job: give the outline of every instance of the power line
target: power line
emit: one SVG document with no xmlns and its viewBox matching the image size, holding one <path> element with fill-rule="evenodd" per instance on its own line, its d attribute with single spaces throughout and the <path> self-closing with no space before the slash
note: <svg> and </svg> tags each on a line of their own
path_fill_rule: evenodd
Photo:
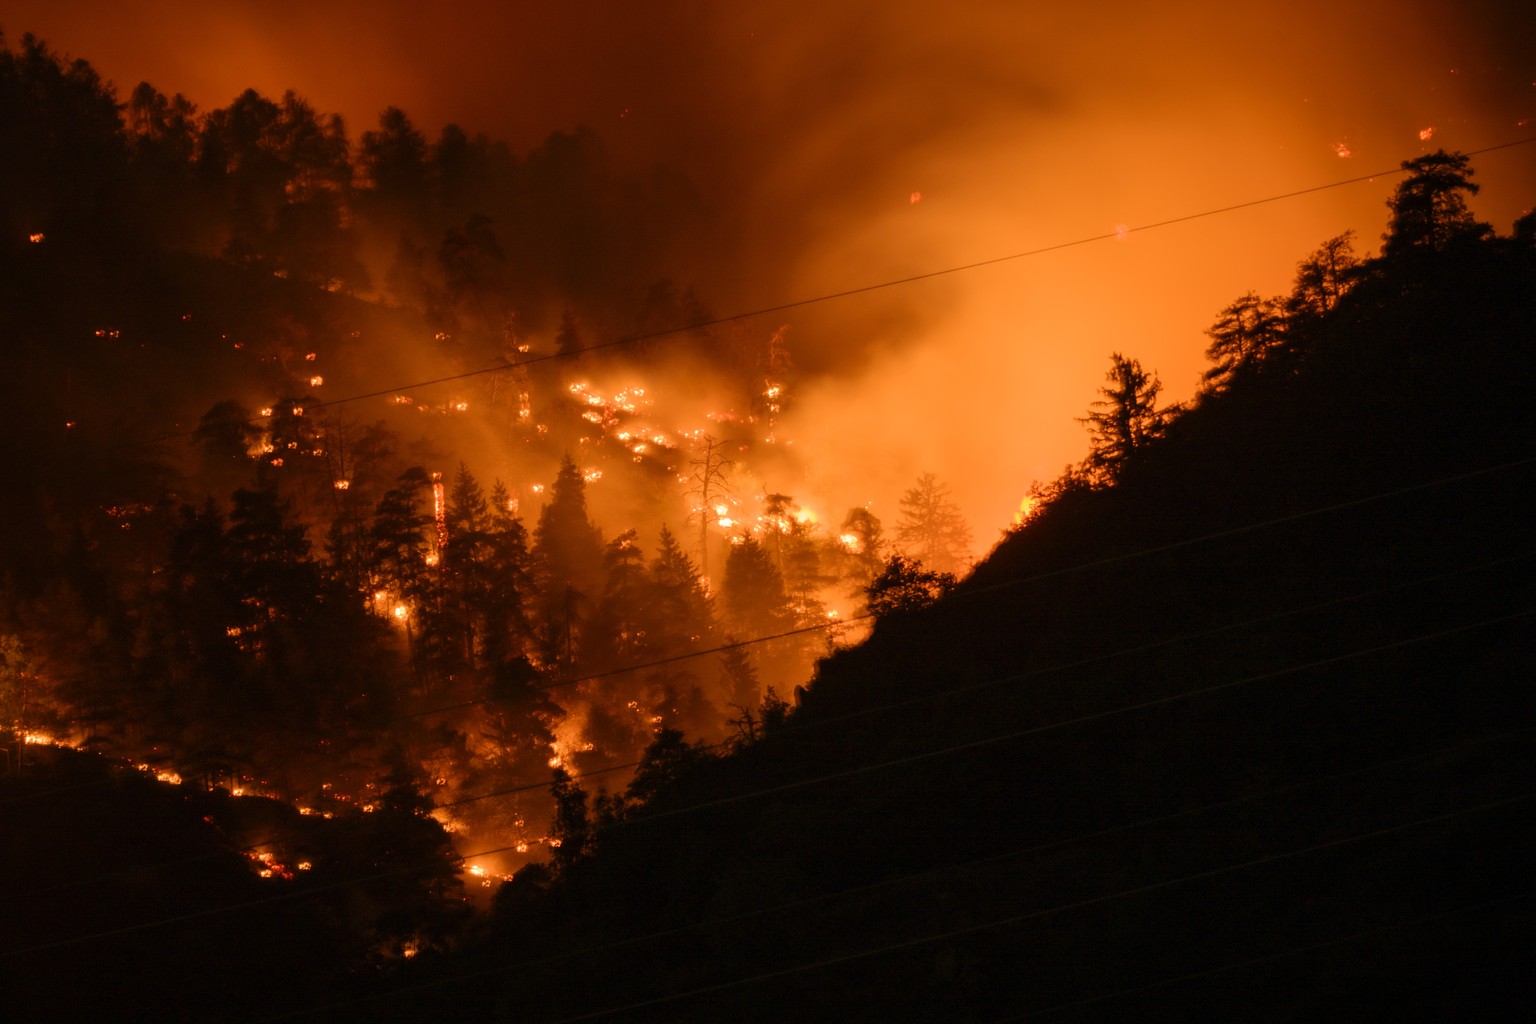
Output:
<svg viewBox="0 0 1536 1024">
<path fill-rule="evenodd" d="M 1402 165 L 1386 170 L 1183 215 L 1122 230 L 1096 234 L 1013 253 L 776 304 L 603 342 L 569 353 L 553 352 L 517 361 L 442 376 L 311 404 L 306 408 L 325 409 L 356 402 L 522 368 L 549 361 L 578 357 L 649 341 L 894 288 L 1124 237 L 1129 234 L 1143 233 L 1400 174 L 1408 171 Z M 146 440 L 121 442 L 105 449 L 155 444 L 195 436 L 195 430 L 163 434 Z M 1466 152 L 1467 158 L 1535 143 L 1536 136 L 1497 144 Z M 272 417 L 260 416 L 237 422 L 256 423 Z"/>
<path fill-rule="evenodd" d="M 1472 630 L 1530 617 L 1536 609 L 1526 610 L 1431 632 L 1403 639 L 1192 690 L 1020 730 L 809 778 L 660 812 L 621 819 L 613 824 L 614 828 L 641 825 L 702 810 L 708 810 L 744 801 L 972 750 L 1192 698 L 1271 679 L 1465 633 Z M 228 905 L 0 953 L 0 959 L 78 944 L 301 897 L 310 893 L 349 886 L 419 870 L 422 864 L 405 868 Z M 515 849 L 515 846 L 505 846 L 457 857 L 460 862 Z"/>
<path fill-rule="evenodd" d="M 573 1024 L 676 1002 L 681 1000 L 861 960 L 1016 925 L 1055 914 L 1092 907 L 1122 899 L 1156 892 L 1194 881 L 1212 878 L 1251 868 L 1267 866 L 1279 862 L 1463 817 L 1513 806 L 1536 798 L 1535 792 L 1493 801 L 1471 808 L 1465 808 L 1245 861 L 1157 882 L 942 932 L 885 944 L 766 972 L 583 1014 L 561 1018 L 548 1024 Z"/>
<path fill-rule="evenodd" d="M 1483 901 L 1432 914 L 1422 915 L 1328 939 L 1286 949 L 1199 971 L 1162 979 L 1156 982 L 1028 1012 L 1023 1016 L 1015 1016 L 992 1022 L 992 1024 L 1006 1024 L 1025 1019 L 1053 1015 L 1130 995 L 1135 995 L 1170 986 L 1230 972 L 1263 963 L 1268 963 L 1385 934 L 1536 897 L 1536 890 Z"/>
<path fill-rule="evenodd" d="M 1405 496 L 1416 492 L 1463 483 L 1475 478 L 1526 466 L 1536 462 L 1536 457 L 1483 468 L 1268 519 L 1028 576 L 964 589 L 946 598 L 955 601 L 1166 552 L 1214 540 L 1228 538 L 1320 515 Z M 648 662 L 551 682 L 532 689 L 548 690 L 656 667 L 831 628 L 841 623 L 820 623 L 786 632 L 757 637 Z M 1082 660 L 982 682 L 859 711 L 823 721 L 796 724 L 797 730 L 862 716 L 1050 672 L 1060 671 L 1102 660 L 1100 655 Z M 1266 621 L 1268 617 L 1182 636 L 1173 641 L 1153 641 L 1101 657 L 1120 657 L 1173 642 L 1199 638 L 1230 629 Z M 397 720 L 406 720 L 495 702 L 501 698 L 487 697 L 410 713 Z M 0 804 L 19 802 L 104 784 L 108 779 L 6 798 Z M 1276 618 L 1375 595 L 1383 590 L 1370 590 L 1308 607 L 1275 613 Z M 505 795 L 544 787 L 546 782 L 497 791 L 484 796 Z M 638 766 L 638 761 L 601 769 L 575 778 Z M 1501 559 L 1465 570 L 1472 571 L 1496 567 L 1508 561 Z M 1410 581 L 1396 586 L 1412 586 L 1441 579 L 1435 575 L 1420 581 Z M 842 619 L 841 624 L 869 619 L 871 614 Z M 471 798 L 437 806 L 454 806 L 477 799 Z M 1451 570 L 1446 577 L 1458 574 L 1463 570 Z M 1522 560 L 1528 556 L 1512 556 L 1512 560 Z"/>
<path fill-rule="evenodd" d="M 956 864 L 947 864 L 912 873 L 722 917 L 712 918 L 694 923 L 499 967 L 406 986 L 364 997 L 291 1012 L 264 1019 L 274 1021 L 319 1013 L 423 990 L 468 982 L 491 975 L 542 967 L 577 957 L 590 956 L 632 946 L 790 911 L 803 911 L 835 899 L 871 893 L 975 868 L 998 864 L 1041 852 L 1226 809 L 1364 775 L 1461 752 L 1490 743 L 1499 743 L 1530 734 L 1531 729 L 1519 729 L 1298 782 L 1192 808 L 1037 844 Z"/>
<path fill-rule="evenodd" d="M 1237 687 L 1343 663 L 1354 659 L 1404 649 L 1420 643 L 1447 638 L 1485 627 L 1510 623 L 1536 615 L 1536 607 L 1428 633 L 1293 665 L 1280 669 L 1250 675 L 1207 686 L 997 735 L 817 776 L 682 807 L 623 819 L 617 826 L 645 824 L 702 810 L 706 810 L 865 774 L 975 750 L 994 745 L 1229 690 Z"/>
<path fill-rule="evenodd" d="M 239 911 L 301 898 L 317 893 L 353 886 L 419 871 L 426 865 L 422 863 L 415 863 L 407 867 L 356 878 L 301 888 L 263 898 L 215 907 L 120 927 L 89 934 L 11 950 L 0 951 L 0 959 L 16 957 L 129 934 L 231 912 Z M 514 850 L 516 846 L 504 846 L 455 857 L 460 862 Z"/>
<path fill-rule="evenodd" d="M 809 722 L 790 722 L 786 735 L 803 736 L 806 732 L 856 719 L 976 691 L 998 685 L 1017 682 L 1226 633 L 1408 589 L 1439 583 L 1473 572 L 1481 572 L 1530 560 L 1530 555 L 1517 555 L 1338 597 L 1261 616 L 1118 649 L 1086 657 L 885 704 L 862 708 L 852 712 Z M 29 898 L 109 880 L 147 869 L 160 870 L 224 856 L 230 851 L 220 850 L 209 853 L 68 882 L 37 891 L 0 896 L 0 900 Z M 497 798 L 544 790 L 551 785 L 545 780 L 480 793 L 434 804 L 434 809 L 448 809 Z M 571 775 L 572 781 L 580 781 L 638 767 L 644 762 L 633 760 Z M 234 848 L 234 853 L 245 853 L 290 841 L 296 834 L 289 832 Z M 83 785 L 11 798 L 4 802 L 47 796 L 110 781 L 105 779 Z M 701 753 L 727 751 L 737 743 L 733 739 L 696 748 Z"/>
<path fill-rule="evenodd" d="M 1205 533 L 1200 535 L 1025 576 L 972 586 L 962 583 L 959 588 L 941 600 L 951 604 L 983 595 L 1177 550 L 1217 540 L 1222 540 L 1302 520 L 1402 497 L 1422 491 L 1464 483 L 1477 478 L 1516 469 L 1536 463 L 1536 456 L 1476 469 L 1347 500 Z M 877 618 L 873 613 L 864 613 L 843 619 L 814 624 L 778 633 L 741 640 L 629 666 L 552 681 L 529 689 L 544 691 L 667 665 L 713 654 L 827 630 Z M 505 698 L 489 696 L 415 712 L 405 717 L 420 717 L 492 703 Z"/>
<path fill-rule="evenodd" d="M 1531 555 L 1521 555 L 1437 574 L 1236 622 L 1178 635 L 1021 672 L 991 678 L 959 687 L 927 693 L 903 700 L 859 709 L 840 715 L 803 722 L 792 721 L 786 724 L 784 732 L 770 735 L 769 739 L 801 736 L 809 731 L 873 715 L 969 693 L 1003 684 L 1018 683 L 1048 675 L 1222 634 L 1404 590 L 1447 581 L 1470 572 L 1478 572 L 1531 560 Z M 459 806 L 501 796 L 517 794 L 547 787 L 548 782 L 501 789 L 436 805 L 440 807 Z M 576 780 L 638 766 L 641 762 L 633 761 L 574 776 Z M 703 752 L 730 748 L 733 740 L 698 748 Z"/>
</svg>

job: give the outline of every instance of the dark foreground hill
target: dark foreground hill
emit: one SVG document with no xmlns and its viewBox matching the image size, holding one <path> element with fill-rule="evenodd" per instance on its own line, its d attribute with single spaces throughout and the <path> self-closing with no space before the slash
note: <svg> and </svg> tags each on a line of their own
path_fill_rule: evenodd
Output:
<svg viewBox="0 0 1536 1024">
<path fill-rule="evenodd" d="M 568 854 L 555 882 L 534 871 L 506 886 L 490 934 L 387 996 L 347 993 L 328 1014 L 509 1020 L 867 1020 L 1488 1018 L 1532 996 L 1531 865 L 1536 858 L 1530 495 L 1536 463 L 1529 383 L 1536 378 L 1536 264 L 1528 247 L 1494 239 L 1419 263 L 1377 267 L 1313 333 L 1300 371 L 1211 393 L 1106 489 L 1068 488 L 1037 522 L 1009 537 L 957 592 L 926 611 L 882 618 L 870 643 L 831 659 L 786 725 L 723 761 L 678 748 L 657 753 L 658 796 L 624 819 L 597 821 L 589 855 Z"/>
</svg>

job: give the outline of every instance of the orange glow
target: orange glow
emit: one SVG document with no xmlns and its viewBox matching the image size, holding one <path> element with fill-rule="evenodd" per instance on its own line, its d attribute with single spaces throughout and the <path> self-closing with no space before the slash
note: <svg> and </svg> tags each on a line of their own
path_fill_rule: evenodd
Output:
<svg viewBox="0 0 1536 1024">
<path fill-rule="evenodd" d="M 1323 240 L 1354 227 L 1365 249 L 1381 236 L 1391 181 L 1318 193 L 1157 230 L 1141 229 L 1191 214 L 1393 167 L 1430 141 L 1463 150 L 1504 141 L 1529 116 L 1529 81 L 1501 108 L 1470 96 L 1498 90 L 1496 36 L 1474 0 L 1471 12 L 1451 26 L 1420 0 L 1393 6 L 1391 47 L 1380 44 L 1383 7 L 1301 1 L 1225 8 L 1184 0 L 1154 6 L 1111 0 L 1093 20 L 1067 9 L 967 0 L 938 16 L 913 0 L 862 6 L 857 16 L 830 4 L 764 20 L 753 5 L 690 5 L 682 22 L 646 8 L 609 4 L 599 20 L 565 17 L 559 5 L 288 5 L 280 17 L 249 4 L 13 0 L 4 25 L 91 61 L 125 99 L 135 82 L 189 95 L 203 113 L 222 107 L 248 86 L 273 99 L 291 88 L 321 110 L 343 114 L 354 146 L 386 104 L 400 105 L 430 140 L 445 123 L 507 139 L 511 160 L 556 129 L 594 124 L 617 161 L 666 163 L 712 212 L 665 239 L 667 263 L 633 270 L 642 283 L 667 274 L 720 316 L 843 292 L 842 297 L 710 329 L 706 348 L 736 362 L 730 389 L 715 386 L 714 369 L 666 363 L 683 344 L 658 336 L 633 350 L 625 347 L 424 387 L 485 363 L 485 329 L 467 317 L 453 335 L 414 325 L 392 337 L 374 306 L 386 300 L 390 252 L 363 252 L 376 291 L 353 298 L 367 343 L 338 345 L 324 333 L 284 336 L 264 323 L 203 323 L 177 331 L 205 335 L 221 357 L 245 344 L 246 402 L 299 390 L 273 390 L 276 372 L 324 387 L 313 345 L 326 344 L 329 387 L 340 395 L 385 392 L 344 412 L 361 424 L 389 414 L 391 427 L 436 442 L 431 459 L 464 459 L 489 491 L 494 475 L 540 510 L 552 473 L 534 464 L 569 447 L 582 465 L 594 518 L 608 539 L 633 525 L 649 553 L 657 524 L 637 491 L 661 490 L 690 556 L 702 529 L 718 555 L 751 532 L 772 541 L 798 528 L 863 555 L 861 535 L 836 531 L 845 511 L 864 507 L 882 522 L 889 545 L 901 518 L 899 501 L 929 469 L 950 487 L 982 549 L 1008 524 L 1028 528 L 1032 479 L 1050 480 L 1087 450 L 1079 418 L 1095 398 L 1110 350 L 1123 350 L 1157 370 L 1172 402 L 1192 395 L 1205 365 L 1203 330 L 1235 295 L 1284 293 L 1300 260 Z M 1504 231 L 1527 201 L 1536 146 L 1478 159 L 1478 213 Z M 334 502 L 322 503 L 325 470 L 272 473 L 314 506 L 371 503 L 388 483 L 365 476 L 349 437 L 331 478 Z M 499 351 L 552 355 L 559 299 L 541 278 Z M 606 291 L 603 269 L 580 281 L 594 309 L 589 344 L 637 329 L 629 284 Z M 357 597 L 400 647 L 417 638 L 416 590 L 390 588 Z M 689 482 L 692 443 L 706 428 L 735 460 L 730 487 L 702 496 Z M 157 327 L 133 319 L 121 339 L 110 306 L 73 336 L 89 350 L 125 359 Z M 72 241 L 49 219 L 15 225 L 49 248 L 24 253 L 41 262 Z M 573 708 L 548 759 L 581 763 L 582 716 Z M 443 481 L 433 479 L 434 542 L 425 561 L 436 570 L 448 548 Z M 930 272 L 1095 237 L 1100 241 L 932 278 Z M 622 132 L 603 116 L 615 88 L 640 90 Z M 789 518 L 760 523 L 751 495 L 794 497 Z M 1262 39 L 1284 62 L 1257 62 L 1231 39 Z M 496 226 L 509 253 L 528 242 L 505 220 Z M 507 312 L 488 295 L 485 323 Z"/>
</svg>

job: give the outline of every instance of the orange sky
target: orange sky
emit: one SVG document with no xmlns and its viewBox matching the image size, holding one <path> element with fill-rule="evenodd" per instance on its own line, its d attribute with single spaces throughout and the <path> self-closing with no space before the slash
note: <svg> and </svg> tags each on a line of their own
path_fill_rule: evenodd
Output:
<svg viewBox="0 0 1536 1024">
<path fill-rule="evenodd" d="M 213 109 L 249 86 L 274 96 L 291 87 L 321 110 L 342 112 L 355 139 L 387 104 L 402 106 L 431 135 L 448 120 L 528 147 L 551 131 L 586 122 L 626 152 L 669 162 L 690 176 L 729 225 L 730 252 L 705 254 L 674 277 L 696 277 L 717 313 L 748 309 L 1017 252 L 1392 168 L 1428 148 L 1474 149 L 1536 134 L 1536 5 L 1485 0 L 1356 4 L 1303 0 L 1243 10 L 1178 0 L 1154 6 L 1121 1 L 1047 11 L 1009 0 L 710 3 L 706 0 L 540 3 L 242 0 L 221 3 L 10 0 L 2 26 L 10 39 L 32 30 L 57 50 L 88 59 L 125 94 L 141 78 Z M 792 312 L 760 326 L 764 335 L 786 321 L 798 363 L 824 372 L 804 386 L 790 424 L 809 476 L 778 487 L 802 490 L 833 511 L 869 501 L 890 522 L 898 495 L 926 468 L 952 484 L 985 548 L 1033 479 L 1050 477 L 1083 454 L 1086 437 L 1077 421 L 1093 398 L 1113 349 L 1159 370 L 1170 398 L 1188 398 L 1203 366 L 1204 326 L 1237 294 L 1286 290 L 1296 262 L 1325 238 L 1354 227 L 1365 249 L 1377 246 L 1393 178 Z M 1474 206 L 1501 231 L 1536 200 L 1536 145 L 1475 159 L 1484 192 Z"/>
</svg>

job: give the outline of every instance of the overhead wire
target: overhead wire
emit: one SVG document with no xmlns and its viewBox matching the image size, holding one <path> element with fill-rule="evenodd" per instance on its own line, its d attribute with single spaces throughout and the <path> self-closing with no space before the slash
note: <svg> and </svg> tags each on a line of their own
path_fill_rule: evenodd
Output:
<svg viewBox="0 0 1536 1024">
<path fill-rule="evenodd" d="M 1536 609 L 1524 610 L 1416 635 L 1411 637 L 1243 677 L 1187 691 L 1065 719 L 1041 725 L 808 778 L 652 813 L 620 818 L 609 827 L 626 828 L 830 782 L 964 752 L 1184 700 L 1389 651 L 1531 617 Z M 415 871 L 420 864 L 393 871 L 301 889 L 256 900 L 222 906 L 39 945 L 0 952 L 0 959 L 48 950 L 257 906 Z M 512 850 L 516 846 L 504 846 L 457 857 L 461 862 Z"/>
<path fill-rule="evenodd" d="M 1060 913 L 1097 906 L 1130 897 L 1148 894 L 1191 882 L 1276 863 L 1430 825 L 1513 806 L 1536 799 L 1536 791 L 1522 794 L 1310 845 L 1118 891 L 895 942 L 860 949 L 839 955 L 656 997 L 553 1020 L 546 1024 L 568 1024 L 605 1018 L 745 986 L 1008 927 Z"/>
<path fill-rule="evenodd" d="M 1479 572 L 1530 559 L 1528 554 L 1504 558 L 1345 595 L 1252 618 L 1104 652 L 1082 658 L 937 691 L 808 722 L 790 722 L 788 735 L 801 735 L 810 730 L 996 686 L 1042 676 L 1259 625 L 1405 589 L 1440 582 L 1470 572 Z M 1371 501 L 1397 497 L 1413 490 L 1464 482 L 1467 478 L 1522 464 L 1514 463 L 1370 496 L 1352 502 L 1316 508 L 1178 542 L 1178 546 L 1255 530 Z M 973 591 L 990 591 L 1002 586 L 1011 586 L 1165 551 L 1164 545 L 1060 569 L 1039 576 L 1020 578 Z M 549 782 L 539 781 L 480 793 L 434 804 L 436 808 L 450 809 L 486 800 L 547 789 Z M 545 688 L 652 667 L 752 643 L 777 639 L 794 633 L 763 637 L 654 662 L 551 684 Z M 46 797 L 110 782 L 110 777 L 93 782 L 7 797 L 0 804 Z M 641 766 L 638 759 L 573 774 L 573 782 Z M 245 852 L 281 843 L 292 837 L 275 836 L 237 848 L 234 852 Z M 698 748 L 704 753 L 731 749 L 734 739 Z M 476 701 L 414 713 L 411 717 L 485 703 Z M 89 879 L 57 887 L 67 888 L 90 883 Z M 807 632 L 820 626 L 794 632 Z"/>
<path fill-rule="evenodd" d="M 551 352 L 522 359 L 312 403 L 307 409 L 325 409 L 356 402 L 528 367 L 540 363 L 584 356 L 649 341 L 894 288 L 1151 231 L 1406 173 L 1407 168 L 1401 166 L 1148 223 L 938 269 L 764 306 L 725 316 L 707 318 L 681 325 L 635 334 L 588 346 L 573 352 Z M 155 444 L 196 436 L 196 430 L 163 433 L 152 438 L 118 442 L 100 450 Z M 1470 157 L 1536 143 L 1536 135 L 1467 151 L 1464 155 Z M 271 417 L 257 416 L 228 422 L 256 424 Z"/>
<path fill-rule="evenodd" d="M 1158 815 L 953 864 L 943 864 L 915 872 L 725 916 L 711 918 L 663 930 L 647 932 L 594 946 L 587 946 L 485 970 L 426 981 L 352 999 L 263 1018 L 263 1022 L 302 1017 L 430 989 L 467 983 L 493 975 L 546 967 L 578 957 L 593 956 L 640 944 L 649 944 L 680 935 L 737 924 L 772 914 L 806 910 L 844 897 L 864 895 L 963 871 L 999 864 L 1038 853 L 1239 806 L 1423 761 L 1437 759 L 1491 743 L 1500 743 L 1530 735 L 1532 729 L 1518 729 L 1308 779 L 1162 815 Z"/>
<path fill-rule="evenodd" d="M 765 740 L 804 736 L 807 732 L 852 720 L 970 693 L 1002 684 L 1015 684 L 1049 675 L 1257 626 L 1406 590 L 1445 582 L 1468 573 L 1479 573 L 1531 560 L 1531 554 L 1511 556 L 1315 602 L 1263 615 L 1116 649 L 1068 661 L 923 694 L 898 701 L 864 707 L 834 716 L 817 718 L 809 722 L 789 720 L 783 733 L 770 734 Z M 0 895 L 0 904 L 9 899 L 28 898 L 96 883 L 148 869 L 159 870 L 223 856 L 230 852 L 244 854 L 291 841 L 295 836 L 291 833 L 275 835 L 234 848 L 72 881 L 20 894 Z M 433 803 L 433 808 L 447 810 L 493 799 L 549 789 L 550 781 L 540 780 Z M 571 781 L 578 782 L 642 766 L 644 760 L 631 760 L 571 774 Z M 727 752 L 738 745 L 734 738 L 694 748 L 701 754 Z M 1 803 L 61 792 L 56 790 L 11 798 Z M 464 855 L 465 862 L 488 854 Z M 83 785 L 100 785 L 108 779 Z"/>
<path fill-rule="evenodd" d="M 1465 483 L 1477 478 L 1536 464 L 1536 456 L 1479 468 L 1397 488 L 1206 533 L 1020 577 L 972 586 L 964 583 L 941 600 L 952 603 L 980 596 L 1154 555 L 1163 554 L 1216 540 L 1222 540 L 1285 524 L 1442 487 Z M 877 618 L 873 613 L 862 613 L 833 621 L 821 622 L 773 634 L 744 639 L 637 664 L 555 680 L 529 688 L 544 691 L 681 662 L 696 658 L 797 636 L 826 631 Z M 505 699 L 489 696 L 413 712 L 407 717 L 419 717 L 472 707 Z"/>
<path fill-rule="evenodd" d="M 1051 1016 L 1120 998 L 1148 993 L 1157 989 L 1224 974 L 1260 964 L 1273 962 L 1411 928 L 1536 897 L 1536 890 L 1510 894 L 1430 914 L 1424 914 L 1320 941 L 1289 947 L 1285 949 L 1198 971 L 1165 978 L 1143 985 L 1029 1011 L 1024 1014 L 996 1020 L 988 1024 L 1012 1024 L 1017 1021 Z"/>
</svg>

